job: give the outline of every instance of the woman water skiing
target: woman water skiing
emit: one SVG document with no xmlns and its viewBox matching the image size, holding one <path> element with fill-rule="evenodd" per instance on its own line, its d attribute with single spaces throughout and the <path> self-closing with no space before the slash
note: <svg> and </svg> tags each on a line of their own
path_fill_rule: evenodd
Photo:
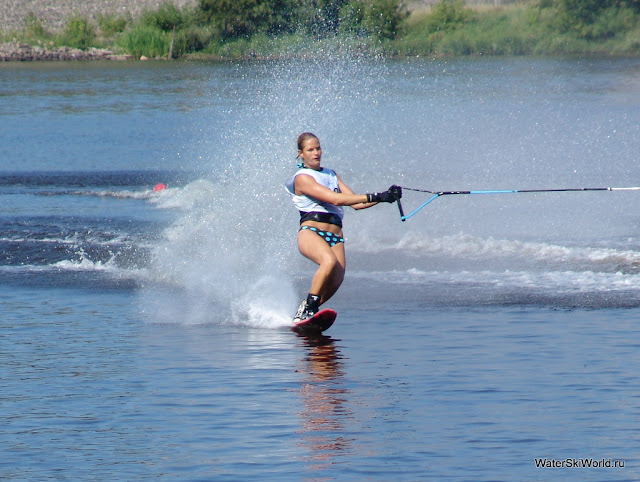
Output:
<svg viewBox="0 0 640 482">
<path fill-rule="evenodd" d="M 350 206 L 356 210 L 368 208 L 380 202 L 393 203 L 402 197 L 401 187 L 392 186 L 386 191 L 380 193 L 356 194 L 341 180 L 333 170 L 321 167 L 322 150 L 318 137 L 307 131 L 298 137 L 298 156 L 300 160 L 299 168 L 295 175 L 286 182 L 286 188 L 291 195 L 294 204 L 300 213 L 300 226 L 297 237 L 299 252 L 319 266 L 313 277 L 307 298 L 301 302 L 293 321 L 296 325 L 309 318 L 319 311 L 319 307 L 333 296 L 340 286 L 344 278 L 346 262 L 342 229 L 343 206 Z"/>
</svg>

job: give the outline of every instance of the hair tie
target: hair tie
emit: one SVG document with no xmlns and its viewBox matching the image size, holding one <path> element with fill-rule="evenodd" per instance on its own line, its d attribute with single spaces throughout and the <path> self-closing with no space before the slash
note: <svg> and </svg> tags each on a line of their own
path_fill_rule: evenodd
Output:
<svg viewBox="0 0 640 482">
<path fill-rule="evenodd" d="M 304 166 L 303 162 L 298 162 L 297 164 L 297 168 L 300 169 L 304 167 Z"/>
</svg>

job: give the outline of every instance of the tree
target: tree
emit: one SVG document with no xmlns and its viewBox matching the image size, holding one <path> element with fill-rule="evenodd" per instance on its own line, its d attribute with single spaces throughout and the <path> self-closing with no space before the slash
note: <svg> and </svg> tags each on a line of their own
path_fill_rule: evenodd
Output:
<svg viewBox="0 0 640 482">
<path fill-rule="evenodd" d="M 303 29 L 314 36 L 323 37 L 341 32 L 371 35 L 383 38 L 394 38 L 397 34 L 401 24 L 408 14 L 402 0 L 244 0 L 200 0 L 199 6 L 205 22 L 217 28 L 221 35 L 226 38 L 249 36 L 258 33 L 275 34 Z"/>
<path fill-rule="evenodd" d="M 404 2 L 397 0 L 376 0 L 372 1 L 358 0 L 350 0 L 340 9 L 340 31 L 358 35 L 373 36 L 383 39 L 394 39 L 398 34 L 402 23 L 408 15 Z"/>
<path fill-rule="evenodd" d="M 340 13 L 341 9 L 347 2 L 347 0 L 306 0 L 301 7 L 299 11 L 299 22 L 300 26 L 304 26 L 308 32 L 317 37 L 323 37 L 337 33 L 341 22 Z"/>
<path fill-rule="evenodd" d="M 385 39 L 394 39 L 399 32 L 402 23 L 408 15 L 405 5 L 402 1 L 394 0 L 378 0 L 368 3 L 368 8 L 365 12 L 363 23 L 367 30 L 377 37 Z"/>
<path fill-rule="evenodd" d="M 250 36 L 259 32 L 276 33 L 289 30 L 291 26 L 292 14 L 295 10 L 292 0 L 200 0 L 200 8 L 203 13 L 205 22 L 210 24 L 217 28 L 222 36 L 228 38 L 246 36 Z"/>
<path fill-rule="evenodd" d="M 558 21 L 561 29 L 567 32 L 572 32 L 579 37 L 589 39 L 604 39 L 612 37 L 620 32 L 636 28 L 637 22 L 636 12 L 640 11 L 640 0 L 558 0 L 550 5 L 547 0 L 544 6 L 555 6 L 558 12 Z"/>
</svg>

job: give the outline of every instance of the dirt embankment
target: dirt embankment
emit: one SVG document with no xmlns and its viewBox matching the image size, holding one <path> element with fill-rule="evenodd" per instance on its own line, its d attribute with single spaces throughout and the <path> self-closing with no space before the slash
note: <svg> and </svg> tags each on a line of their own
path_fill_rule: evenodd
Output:
<svg viewBox="0 0 640 482">
<path fill-rule="evenodd" d="M 80 60 L 126 60 L 132 57 L 128 55 L 119 55 L 109 50 L 93 48 L 84 50 L 66 47 L 54 47 L 32 46 L 24 44 L 7 42 L 0 45 L 0 62 L 15 61 L 57 61 Z"/>
</svg>

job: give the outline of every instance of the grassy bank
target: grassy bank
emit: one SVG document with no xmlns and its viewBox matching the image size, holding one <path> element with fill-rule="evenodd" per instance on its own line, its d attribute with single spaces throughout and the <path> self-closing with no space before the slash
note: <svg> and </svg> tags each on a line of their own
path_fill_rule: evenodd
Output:
<svg viewBox="0 0 640 482">
<path fill-rule="evenodd" d="M 431 9 L 414 12 L 407 20 L 404 34 L 388 46 L 393 53 L 403 55 L 460 56 L 469 55 L 547 55 L 582 54 L 639 55 L 640 51 L 640 14 L 629 8 L 613 8 L 603 11 L 589 24 L 573 24 L 570 19 L 563 18 L 563 14 L 553 2 L 533 1 L 528 3 L 496 8 L 483 7 L 474 9 L 465 7 L 461 2 L 442 2 Z"/>
<path fill-rule="evenodd" d="M 105 14 L 93 20 L 80 17 L 70 17 L 61 31 L 49 32 L 35 15 L 26 16 L 23 29 L 0 33 L 0 42 L 26 43 L 30 45 L 65 46 L 85 49 L 91 47 L 104 48 L 136 57 L 183 57 L 233 59 L 310 54 L 337 38 L 345 48 L 376 52 L 391 56 L 425 56 L 430 57 L 480 55 L 551 55 L 576 54 L 640 55 L 640 11 L 620 4 L 597 11 L 590 17 L 583 15 L 575 18 L 562 9 L 562 2 L 555 0 L 539 0 L 499 7 L 488 5 L 469 7 L 459 0 L 444 0 L 435 5 L 415 10 L 404 16 L 392 35 L 376 35 L 376 29 L 345 29 L 322 35 L 313 34 L 308 28 L 281 32 L 258 31 L 235 36 L 224 35 L 219 26 L 206 21 L 198 7 L 179 7 L 167 2 L 155 10 L 147 10 L 138 18 Z"/>
</svg>

